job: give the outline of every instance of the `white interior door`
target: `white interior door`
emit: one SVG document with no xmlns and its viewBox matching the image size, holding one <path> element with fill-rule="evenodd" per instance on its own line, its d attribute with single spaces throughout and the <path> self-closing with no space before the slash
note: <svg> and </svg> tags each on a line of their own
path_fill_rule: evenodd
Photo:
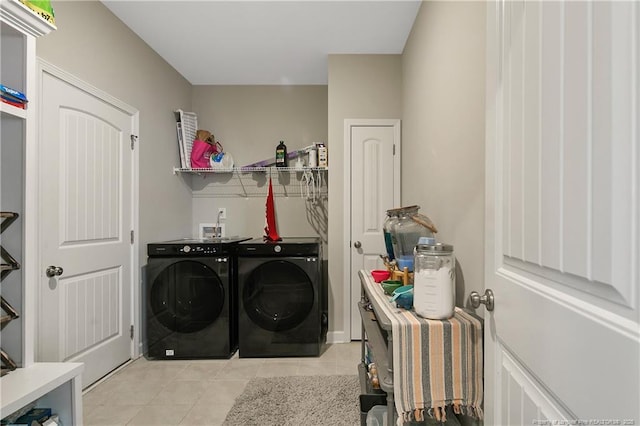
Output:
<svg viewBox="0 0 640 426">
<path fill-rule="evenodd" d="M 41 73 L 40 146 L 39 230 L 41 279 L 39 297 L 38 361 L 84 361 L 83 386 L 87 386 L 131 358 L 132 351 L 130 329 L 132 325 L 133 247 L 131 237 L 133 226 L 134 187 L 133 183 L 134 157 L 131 140 L 137 117 L 104 98 L 46 70 Z M 46 271 L 49 266 L 62 268 L 59 275 L 47 278 Z"/>
<path fill-rule="evenodd" d="M 639 177 L 640 4 L 636 2 L 488 2 L 487 189 L 485 286 L 495 294 L 495 310 L 485 313 L 485 425 L 572 424 L 638 424 L 640 420 L 640 340 L 639 313 L 640 186 Z"/>
<path fill-rule="evenodd" d="M 399 120 L 345 120 L 345 141 L 350 149 L 350 174 L 349 207 L 350 249 L 351 325 L 351 340 L 361 339 L 361 322 L 357 307 L 361 292 L 358 270 L 378 269 L 384 267 L 380 255 L 386 253 L 382 228 L 386 215 L 386 210 L 399 206 L 400 202 L 400 124 Z"/>
</svg>

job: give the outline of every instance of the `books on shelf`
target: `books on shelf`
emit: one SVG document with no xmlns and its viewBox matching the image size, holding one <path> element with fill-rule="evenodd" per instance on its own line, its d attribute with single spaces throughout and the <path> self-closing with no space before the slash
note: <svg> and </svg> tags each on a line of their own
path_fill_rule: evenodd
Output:
<svg viewBox="0 0 640 426">
<path fill-rule="evenodd" d="M 32 11 L 46 21 L 55 27 L 55 15 L 53 7 L 51 5 L 50 0 L 19 0 Z"/>
<path fill-rule="evenodd" d="M 60 425 L 59 416 L 53 413 L 51 408 L 38 408 L 34 406 L 25 412 L 25 409 L 19 411 L 5 418 L 1 422 L 3 426 L 44 426 L 42 425 L 53 426 Z M 33 403 L 29 405 L 30 407 Z"/>
<path fill-rule="evenodd" d="M 3 103 L 19 108 L 24 109 L 26 109 L 26 104 L 22 103 L 18 103 L 10 100 L 3 97 L 0 97 L 0 101 Z"/>
<path fill-rule="evenodd" d="M 19 91 L 1 84 L 0 85 L 0 100 L 4 103 L 8 104 L 21 109 L 26 109 L 28 100 L 25 94 Z"/>
</svg>

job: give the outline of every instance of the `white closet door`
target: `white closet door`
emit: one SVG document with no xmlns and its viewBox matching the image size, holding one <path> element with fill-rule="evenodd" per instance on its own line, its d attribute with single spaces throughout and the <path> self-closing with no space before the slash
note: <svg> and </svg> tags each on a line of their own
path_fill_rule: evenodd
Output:
<svg viewBox="0 0 640 426">
<path fill-rule="evenodd" d="M 358 271 L 385 268 L 379 254 L 386 253 L 382 227 L 386 217 L 385 211 L 399 206 L 400 200 L 399 164 L 400 136 L 400 120 L 346 120 L 345 125 L 345 141 L 350 149 L 350 169 L 349 208 L 350 216 L 349 221 L 351 248 L 350 246 L 351 328 L 351 340 L 361 339 L 361 321 L 357 306 L 361 293 Z"/>
<path fill-rule="evenodd" d="M 41 129 L 40 158 L 40 211 L 41 271 L 38 352 L 40 361 L 84 361 L 83 385 L 87 386 L 129 359 L 132 353 L 131 327 L 132 263 L 132 245 L 130 233 L 133 228 L 132 202 L 133 186 L 133 153 L 131 146 L 134 120 L 131 114 L 97 96 L 45 71 L 42 75 L 41 114 Z M 63 274 L 51 277 L 45 275 L 48 266 L 61 267 Z"/>
</svg>

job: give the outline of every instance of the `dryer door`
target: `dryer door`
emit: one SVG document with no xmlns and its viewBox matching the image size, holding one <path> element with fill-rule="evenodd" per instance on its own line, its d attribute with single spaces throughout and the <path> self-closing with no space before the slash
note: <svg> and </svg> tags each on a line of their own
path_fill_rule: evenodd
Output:
<svg viewBox="0 0 640 426">
<path fill-rule="evenodd" d="M 214 322 L 220 315 L 224 307 L 225 295 L 224 286 L 217 272 L 205 263 L 195 260 L 182 260 L 171 263 L 159 272 L 151 284 L 149 298 L 149 308 L 153 317 L 169 330 L 180 333 L 192 333 L 202 330 Z"/>
<path fill-rule="evenodd" d="M 303 322 L 310 313 L 314 304 L 314 289 L 311 279 L 303 269 L 293 263 L 283 260 L 273 260 L 259 265 L 251 273 L 245 282 L 242 293 L 242 301 L 245 311 L 253 323 L 268 331 L 285 331 L 294 328 Z"/>
</svg>

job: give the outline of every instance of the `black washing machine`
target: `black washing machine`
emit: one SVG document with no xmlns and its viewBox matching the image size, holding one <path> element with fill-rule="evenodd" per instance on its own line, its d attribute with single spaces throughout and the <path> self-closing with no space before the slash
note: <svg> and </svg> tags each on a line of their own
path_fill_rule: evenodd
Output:
<svg viewBox="0 0 640 426">
<path fill-rule="evenodd" d="M 237 350 L 236 291 L 237 267 L 235 249 L 237 243 L 250 238 L 238 238 L 217 242 L 213 240 L 178 240 L 148 244 L 148 261 L 144 283 L 144 329 L 145 357 L 152 359 L 229 358 Z"/>
<path fill-rule="evenodd" d="M 323 290 L 322 257 L 321 243 L 319 238 L 286 238 L 278 242 L 263 242 L 260 238 L 238 244 L 238 277 L 239 303 L 238 310 L 239 332 L 239 357 L 270 357 L 319 356 L 326 337 L 327 321 L 326 294 Z"/>
</svg>

